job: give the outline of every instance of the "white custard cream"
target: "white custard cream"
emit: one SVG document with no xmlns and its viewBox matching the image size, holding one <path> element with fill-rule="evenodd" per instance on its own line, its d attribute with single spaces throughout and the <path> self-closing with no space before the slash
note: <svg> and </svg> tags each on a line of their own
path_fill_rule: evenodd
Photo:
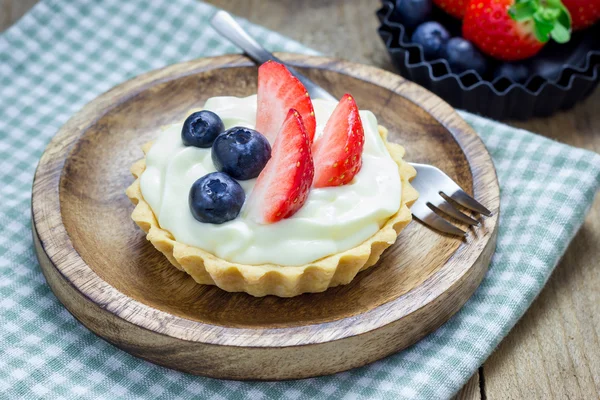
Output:
<svg viewBox="0 0 600 400">
<path fill-rule="evenodd" d="M 285 266 L 298 266 L 357 246 L 375 234 L 391 216 L 397 212 L 400 206 L 402 188 L 397 165 L 390 155 L 378 132 L 376 117 L 369 111 L 360 111 L 365 133 L 362 168 L 350 184 L 342 186 L 316 189 L 312 188 L 304 206 L 291 217 L 270 225 L 261 225 L 246 217 L 244 208 L 236 219 L 219 225 L 199 222 L 191 214 L 188 201 L 190 188 L 197 179 L 215 170 L 211 158 L 211 149 L 184 146 L 181 139 L 182 123 L 168 125 L 156 140 L 146 157 L 146 168 L 141 177 L 141 190 L 145 200 L 151 207 L 161 227 L 169 231 L 177 241 L 200 248 L 230 262 L 253 265 L 270 263 Z M 209 99 L 203 108 L 214 112 L 222 118 L 226 129 L 236 126 L 255 128 L 257 97 L 253 95 L 245 98 L 217 97 Z M 316 99 L 313 103 L 317 124 L 315 139 L 321 134 L 328 119 L 338 103 Z M 249 197 L 256 179 L 239 182 Z"/>
</svg>

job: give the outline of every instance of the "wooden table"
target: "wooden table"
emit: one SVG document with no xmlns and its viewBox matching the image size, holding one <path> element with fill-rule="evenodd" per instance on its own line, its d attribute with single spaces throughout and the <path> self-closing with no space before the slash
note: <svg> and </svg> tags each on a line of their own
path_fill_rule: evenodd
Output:
<svg viewBox="0 0 600 400">
<path fill-rule="evenodd" d="M 459 399 L 586 399 L 600 398 L 600 267 L 600 198 L 597 198 L 582 228 L 576 236 L 542 292 L 524 316 L 492 355 L 457 395 Z M 208 2 L 301 42 L 326 54 L 358 62 L 375 65 L 390 70 L 394 70 L 385 49 L 376 31 L 378 22 L 374 14 L 379 5 L 379 1 L 353 0 L 324 1 L 320 0 L 209 0 Z M 600 152 L 600 89 L 593 95 L 570 111 L 560 113 L 551 118 L 509 123 L 541 134 L 564 143 Z M 8 27 L 38 0 L 0 0 L 0 31 Z"/>
</svg>

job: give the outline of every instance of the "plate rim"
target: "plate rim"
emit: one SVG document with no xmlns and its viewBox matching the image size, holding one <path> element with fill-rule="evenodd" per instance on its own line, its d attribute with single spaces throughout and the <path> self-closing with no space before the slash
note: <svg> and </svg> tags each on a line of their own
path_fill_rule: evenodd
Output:
<svg viewBox="0 0 600 400">
<path fill-rule="evenodd" d="M 426 111 L 450 132 L 464 153 L 472 173 L 474 195 L 484 201 L 495 214 L 485 220 L 486 231 L 478 255 L 467 254 L 465 244 L 459 246 L 446 264 L 414 289 L 389 302 L 359 314 L 333 321 L 292 327 L 264 328 L 239 328 L 214 325 L 177 316 L 152 307 L 129 297 L 98 276 L 77 253 L 63 224 L 60 212 L 59 184 L 65 161 L 80 137 L 91 125 L 110 110 L 156 84 L 203 72 L 224 68 L 254 66 L 245 56 L 237 54 L 203 58 L 171 65 L 139 75 L 120 84 L 89 102 L 63 125 L 44 151 L 35 173 L 32 192 L 32 226 L 35 238 L 53 266 L 70 285 L 86 298 L 106 311 L 139 327 L 178 339 L 207 344 L 241 347 L 269 348 L 318 344 L 341 340 L 371 332 L 384 327 L 432 303 L 451 287 L 460 283 L 471 267 L 490 245 L 495 246 L 499 212 L 499 188 L 496 173 L 490 156 L 479 137 L 451 106 L 425 89 L 399 76 L 375 67 L 324 57 L 285 53 L 278 53 L 279 57 L 298 67 L 326 69 L 336 68 L 333 72 L 351 76 L 391 91 L 390 97 L 400 95 Z M 482 163 L 490 167 L 484 174 L 481 168 L 473 168 L 474 163 Z M 416 297 L 426 298 L 427 302 L 411 303 L 411 298 Z M 463 268 L 449 271 L 450 261 Z M 494 193 L 482 193 L 482 187 L 492 188 Z M 49 215 L 48 211 L 54 211 L 55 215 Z M 312 332 L 315 326 L 319 332 Z"/>
</svg>

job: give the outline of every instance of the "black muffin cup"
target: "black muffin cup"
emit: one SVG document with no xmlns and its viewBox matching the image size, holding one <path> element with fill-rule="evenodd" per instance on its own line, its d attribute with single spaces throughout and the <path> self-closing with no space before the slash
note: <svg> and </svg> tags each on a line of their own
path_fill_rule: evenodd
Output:
<svg viewBox="0 0 600 400">
<path fill-rule="evenodd" d="M 403 76 L 417 83 L 440 96 L 453 106 L 495 119 L 526 119 L 551 115 L 559 110 L 569 109 L 592 93 L 600 80 L 600 23 L 583 31 L 574 33 L 571 41 L 566 44 L 549 43 L 539 54 L 525 62 L 532 68 L 543 64 L 544 68 L 535 68 L 538 73 L 529 77 L 525 83 L 515 82 L 505 77 L 493 78 L 492 73 L 481 76 L 474 71 L 467 71 L 460 74 L 452 73 L 446 60 L 441 59 L 429 61 L 424 59 L 421 46 L 410 42 L 411 33 L 395 18 L 395 0 L 383 0 L 381 9 L 376 12 L 381 23 L 378 32 L 387 48 L 393 63 Z M 435 9 L 432 19 L 442 23 L 455 37 L 460 35 L 460 22 Z M 491 70 L 500 63 L 489 58 Z"/>
</svg>

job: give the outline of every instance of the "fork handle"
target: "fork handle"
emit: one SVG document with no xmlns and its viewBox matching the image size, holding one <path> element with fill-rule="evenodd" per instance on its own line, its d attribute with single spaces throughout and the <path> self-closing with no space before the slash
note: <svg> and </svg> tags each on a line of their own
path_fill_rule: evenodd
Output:
<svg viewBox="0 0 600 400">
<path fill-rule="evenodd" d="M 234 44 L 244 51 L 246 55 L 259 65 L 271 60 L 284 64 L 296 78 L 300 80 L 307 90 L 311 97 L 338 101 L 335 97 L 303 75 L 273 55 L 252 38 L 235 20 L 230 14 L 224 11 L 220 10 L 211 18 L 211 24 L 215 30 Z"/>
<path fill-rule="evenodd" d="M 245 52 L 253 61 L 259 65 L 268 61 L 272 60 L 280 62 L 274 55 L 265 49 L 244 30 L 230 14 L 224 11 L 220 10 L 212 17 L 211 22 L 212 27 L 219 33 Z"/>
</svg>

